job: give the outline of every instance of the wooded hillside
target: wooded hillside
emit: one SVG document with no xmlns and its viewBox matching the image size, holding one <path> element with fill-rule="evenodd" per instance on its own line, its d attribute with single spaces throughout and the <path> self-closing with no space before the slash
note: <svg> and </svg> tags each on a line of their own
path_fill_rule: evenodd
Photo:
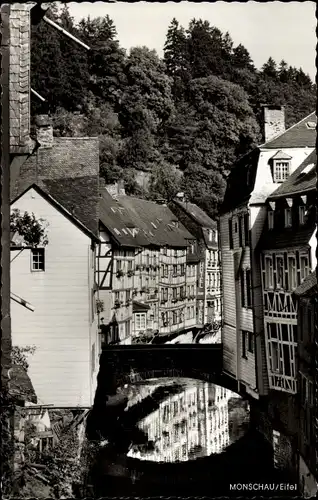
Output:
<svg viewBox="0 0 318 500">
<path fill-rule="evenodd" d="M 101 174 L 108 184 L 120 180 L 124 181 L 127 193 L 154 199 L 161 196 L 171 198 L 180 190 L 185 191 L 191 201 L 197 204 L 213 216 L 224 193 L 226 178 L 234 161 L 261 141 L 261 104 L 277 104 L 286 106 L 286 127 L 290 126 L 314 110 L 316 101 L 316 89 L 309 76 L 300 69 L 292 68 L 284 60 L 277 64 L 271 57 L 260 71 L 256 69 L 248 52 L 242 45 L 234 46 L 229 33 L 223 33 L 207 21 L 193 19 L 185 29 L 174 18 L 167 29 L 163 60 L 159 58 L 156 52 L 145 47 L 135 47 L 127 54 L 117 39 L 116 27 L 110 18 L 84 19 L 76 26 L 66 6 L 59 10 L 52 4 L 49 16 L 92 48 L 89 52 L 42 22 L 32 28 L 32 88 L 47 100 L 44 104 L 33 96 L 32 115 L 49 112 L 54 119 L 55 135 L 100 135 Z M 135 179 L 137 171 L 146 172 L 149 182 L 147 189 L 137 184 Z"/>
</svg>

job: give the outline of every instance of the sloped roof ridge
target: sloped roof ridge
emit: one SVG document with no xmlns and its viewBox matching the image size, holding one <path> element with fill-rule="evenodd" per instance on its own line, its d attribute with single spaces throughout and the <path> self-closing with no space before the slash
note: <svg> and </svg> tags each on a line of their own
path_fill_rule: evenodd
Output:
<svg viewBox="0 0 318 500">
<path fill-rule="evenodd" d="M 294 124 L 286 130 L 278 135 L 274 137 L 268 141 L 258 146 L 259 148 L 263 147 L 267 145 L 281 137 L 288 132 L 306 120 L 313 115 L 316 115 L 316 111 L 314 111 L 302 119 L 298 122 Z"/>
</svg>

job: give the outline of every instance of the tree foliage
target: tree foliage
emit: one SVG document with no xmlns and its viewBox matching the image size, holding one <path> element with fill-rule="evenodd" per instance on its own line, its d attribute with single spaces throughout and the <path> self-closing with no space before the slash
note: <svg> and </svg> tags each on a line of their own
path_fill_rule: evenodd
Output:
<svg viewBox="0 0 318 500">
<path fill-rule="evenodd" d="M 34 247 L 40 246 L 44 246 L 48 244 L 47 231 L 46 233 L 47 224 L 45 220 L 41 218 L 37 220 L 33 212 L 31 215 L 26 211 L 22 214 L 19 209 L 15 209 L 11 212 L 10 219 L 10 232 L 13 237 L 17 235 L 23 245 Z"/>
</svg>

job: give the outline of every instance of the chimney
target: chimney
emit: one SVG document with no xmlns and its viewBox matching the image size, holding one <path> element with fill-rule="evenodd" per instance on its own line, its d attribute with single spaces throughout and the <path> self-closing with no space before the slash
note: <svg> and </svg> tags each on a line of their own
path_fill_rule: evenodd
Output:
<svg viewBox="0 0 318 500">
<path fill-rule="evenodd" d="M 36 139 L 42 149 L 44 148 L 49 149 L 47 148 L 52 148 L 53 144 L 53 128 L 51 120 L 48 115 L 38 115 L 35 117 L 36 133 Z"/>
<path fill-rule="evenodd" d="M 123 180 L 119 180 L 118 183 L 118 195 L 126 195 L 124 184 L 124 181 Z"/>
<path fill-rule="evenodd" d="M 263 106 L 264 112 L 264 139 L 265 143 L 273 139 L 277 136 L 284 132 L 285 132 L 285 110 L 284 106 L 266 105 Z"/>
</svg>

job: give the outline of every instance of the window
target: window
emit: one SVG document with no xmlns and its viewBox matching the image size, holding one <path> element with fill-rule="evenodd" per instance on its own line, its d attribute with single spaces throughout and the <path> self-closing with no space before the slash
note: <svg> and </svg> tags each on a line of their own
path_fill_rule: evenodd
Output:
<svg viewBox="0 0 318 500">
<path fill-rule="evenodd" d="M 132 270 L 132 260 L 129 260 L 127 264 L 127 270 L 130 271 Z"/>
<path fill-rule="evenodd" d="M 174 251 L 174 256 L 175 258 L 178 257 L 178 251 L 176 248 Z"/>
<path fill-rule="evenodd" d="M 122 266 L 122 262 L 121 260 L 117 260 L 116 263 L 116 272 L 122 271 L 121 270 Z"/>
<path fill-rule="evenodd" d="M 182 275 L 186 274 L 185 273 L 185 265 L 183 264 L 181 264 L 180 273 Z"/>
<path fill-rule="evenodd" d="M 233 232 L 232 219 L 229 219 L 228 223 L 229 233 L 229 245 L 230 249 L 233 249 Z"/>
<path fill-rule="evenodd" d="M 177 276 L 177 265 L 173 265 L 173 276 Z"/>
<path fill-rule="evenodd" d="M 290 163 L 289 161 L 274 161 L 274 182 L 278 183 L 282 183 L 283 182 L 287 179 L 289 175 Z"/>
<path fill-rule="evenodd" d="M 177 311 L 173 311 L 173 319 L 172 317 L 173 321 L 173 325 L 177 324 L 178 322 L 178 316 Z"/>
<path fill-rule="evenodd" d="M 247 333 L 246 331 L 242 331 L 242 357 L 246 359 L 247 359 Z"/>
<path fill-rule="evenodd" d="M 163 255 L 167 255 L 167 247 L 164 247 L 163 250 Z"/>
<path fill-rule="evenodd" d="M 288 228 L 292 226 L 292 217 L 291 208 L 285 208 L 284 212 L 285 228 Z"/>
<path fill-rule="evenodd" d="M 305 206 L 301 205 L 303 206 L 299 206 L 299 223 L 300 225 L 304 225 L 305 223 L 305 212 L 306 214 Z"/>
<path fill-rule="evenodd" d="M 283 256 L 277 256 L 276 259 L 276 284 L 277 288 L 283 288 L 284 286 L 284 261 Z"/>
<path fill-rule="evenodd" d="M 272 257 L 270 256 L 266 256 L 265 259 L 265 288 L 273 288 L 273 266 Z"/>
<path fill-rule="evenodd" d="M 300 255 L 300 277 L 302 282 L 308 275 L 309 273 L 309 260 L 307 255 Z"/>
<path fill-rule="evenodd" d="M 46 249 L 42 248 L 31 249 L 31 270 L 34 271 L 44 271 L 45 269 L 45 250 Z"/>
<path fill-rule="evenodd" d="M 127 303 L 130 299 L 130 290 L 126 290 L 126 301 Z"/>
<path fill-rule="evenodd" d="M 135 326 L 136 330 L 142 330 L 146 328 L 146 313 L 135 313 Z"/>
<path fill-rule="evenodd" d="M 268 225 L 268 229 L 271 230 L 274 228 L 274 212 L 273 210 L 269 210 L 267 216 Z"/>
<path fill-rule="evenodd" d="M 246 272 L 246 287 L 247 303 L 247 307 L 251 307 L 252 305 L 252 290 L 251 277 L 251 273 L 250 269 L 247 269 Z"/>
<path fill-rule="evenodd" d="M 254 351 L 254 341 L 253 334 L 252 332 L 248 332 L 248 351 L 251 353 L 255 352 Z"/>
<path fill-rule="evenodd" d="M 294 290 L 297 286 L 297 282 L 296 265 L 296 260 L 294 256 L 288 256 L 288 270 L 289 284 L 289 288 L 290 290 Z"/>
</svg>

